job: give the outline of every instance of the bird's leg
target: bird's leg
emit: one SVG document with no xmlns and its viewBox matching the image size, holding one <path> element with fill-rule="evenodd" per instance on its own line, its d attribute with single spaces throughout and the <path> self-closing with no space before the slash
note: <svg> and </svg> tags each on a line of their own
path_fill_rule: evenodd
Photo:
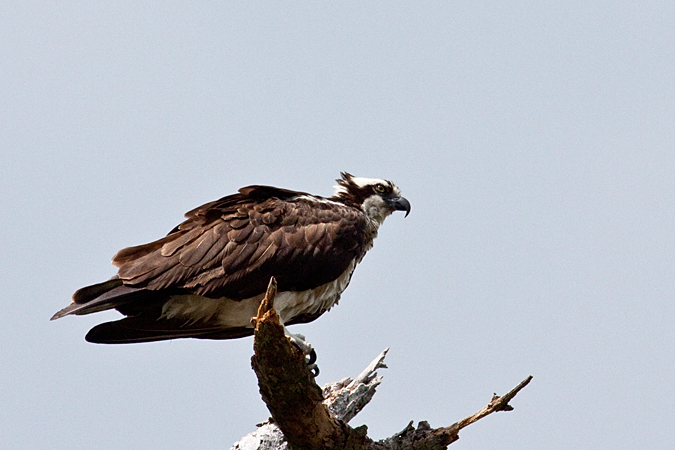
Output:
<svg viewBox="0 0 675 450">
<path fill-rule="evenodd" d="M 305 355 L 308 368 L 314 377 L 318 376 L 319 372 L 319 369 L 316 363 L 317 356 L 315 351 L 312 347 L 310 343 L 305 340 L 305 336 L 298 334 L 291 333 L 284 325 L 284 331 L 286 336 L 290 339 L 291 343 L 295 346 Z"/>
</svg>

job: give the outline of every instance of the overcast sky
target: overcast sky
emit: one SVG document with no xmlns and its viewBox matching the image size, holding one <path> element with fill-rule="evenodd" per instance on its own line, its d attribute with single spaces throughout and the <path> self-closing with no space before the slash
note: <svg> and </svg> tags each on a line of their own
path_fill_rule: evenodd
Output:
<svg viewBox="0 0 675 450">
<path fill-rule="evenodd" d="M 675 2 L 650 0 L 639 2 L 309 2 L 288 4 L 284 2 L 4 2 L 0 8 L 0 208 L 2 215 L 0 270 L 0 447 L 10 449 L 226 449 L 268 417 L 250 366 L 252 339 L 213 341 L 188 340 L 120 346 L 86 344 L 83 337 L 94 324 L 120 317 L 115 311 L 49 321 L 79 287 L 108 279 L 116 272 L 109 262 L 116 250 L 160 238 L 182 220 L 184 212 L 250 184 L 267 184 L 329 196 L 340 171 L 395 181 L 412 205 L 410 217 L 389 217 L 338 306 L 313 323 L 291 328 L 306 335 L 318 353 L 321 384 L 357 374 L 386 347 L 391 348 L 379 393 L 351 425 L 369 424 L 370 437 L 383 438 L 402 430 L 411 419 L 444 427 L 482 408 L 494 392 L 503 394 L 530 374 L 535 380 L 513 400 L 514 412 L 493 415 L 463 431 L 452 449 L 672 449 L 675 445 L 675 277 Z"/>
</svg>

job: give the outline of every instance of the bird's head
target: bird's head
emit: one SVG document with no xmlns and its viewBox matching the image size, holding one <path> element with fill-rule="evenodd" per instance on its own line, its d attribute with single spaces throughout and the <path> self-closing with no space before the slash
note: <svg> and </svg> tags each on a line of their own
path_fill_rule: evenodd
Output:
<svg viewBox="0 0 675 450">
<path fill-rule="evenodd" d="M 395 211 L 406 211 L 406 216 L 409 214 L 411 207 L 407 199 L 401 196 L 400 190 L 390 181 L 386 180 L 355 177 L 348 173 L 343 172 L 340 179 L 335 180 L 339 183 L 335 186 L 335 193 L 332 199 L 360 209 L 368 216 L 381 224 L 385 218 Z"/>
</svg>

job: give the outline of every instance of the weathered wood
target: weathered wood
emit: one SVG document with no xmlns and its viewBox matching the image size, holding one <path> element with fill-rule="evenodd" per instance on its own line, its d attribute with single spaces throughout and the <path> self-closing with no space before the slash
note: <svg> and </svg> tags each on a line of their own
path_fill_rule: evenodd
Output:
<svg viewBox="0 0 675 450">
<path fill-rule="evenodd" d="M 489 404 L 476 413 L 461 420 L 448 427 L 434 429 L 425 421 L 420 422 L 416 429 L 411 421 L 404 430 L 389 438 L 376 442 L 367 437 L 367 426 L 352 428 L 347 424 L 372 398 L 382 379 L 376 372 L 379 368 L 386 368 L 384 361 L 388 349 L 384 350 L 356 379 L 347 378 L 324 386 L 323 390 L 316 384 L 307 366 L 305 358 L 301 351 L 294 347 L 286 336 L 273 305 L 277 282 L 272 279 L 257 315 L 253 320 L 255 327 L 254 355 L 252 359 L 252 366 L 258 378 L 261 395 L 273 418 L 233 445 L 232 450 L 295 450 L 300 449 L 399 450 L 408 449 L 441 450 L 457 440 L 461 429 L 494 412 L 512 410 L 509 401 L 532 380 L 530 376 L 504 396 L 494 395 Z"/>
<path fill-rule="evenodd" d="M 426 421 L 419 422 L 417 430 L 412 426 L 412 422 L 401 432 L 380 442 L 383 446 L 382 449 L 436 449 L 441 450 L 459 439 L 459 431 L 469 425 L 494 412 L 503 411 L 510 411 L 514 409 L 508 403 L 515 395 L 531 381 L 533 377 L 529 376 L 508 393 L 503 396 L 498 396 L 494 394 L 489 404 L 476 413 L 463 419 L 448 427 L 432 429 Z"/>
<path fill-rule="evenodd" d="M 328 408 L 332 415 L 341 420 L 348 422 L 360 412 L 373 397 L 377 387 L 382 382 L 382 377 L 377 375 L 377 370 L 381 368 L 388 368 L 384 363 L 384 359 L 389 349 L 386 349 L 375 358 L 363 372 L 354 379 L 346 378 L 338 382 L 329 383 L 324 386 L 323 391 L 324 403 Z"/>
<path fill-rule="evenodd" d="M 331 414 L 338 419 L 348 422 L 371 400 L 375 393 L 377 387 L 382 382 L 382 377 L 377 375 L 377 369 L 386 368 L 384 361 L 388 349 L 386 349 L 374 359 L 364 371 L 354 379 L 347 377 L 340 381 L 326 384 L 323 388 L 323 402 L 328 408 Z M 235 443 L 231 450 L 289 450 L 288 445 L 283 434 L 277 425 L 272 420 L 260 425 L 256 430 Z"/>
<path fill-rule="evenodd" d="M 260 393 L 274 420 L 286 437 L 291 449 L 342 449 L 349 438 L 351 428 L 342 421 L 331 415 L 323 401 L 322 390 L 315 382 L 308 369 L 305 358 L 301 351 L 294 347 L 286 337 L 278 315 L 273 308 L 273 301 L 276 290 L 276 282 L 272 278 L 265 298 L 261 303 L 255 323 L 254 355 L 252 359 L 252 365 L 259 381 Z"/>
</svg>

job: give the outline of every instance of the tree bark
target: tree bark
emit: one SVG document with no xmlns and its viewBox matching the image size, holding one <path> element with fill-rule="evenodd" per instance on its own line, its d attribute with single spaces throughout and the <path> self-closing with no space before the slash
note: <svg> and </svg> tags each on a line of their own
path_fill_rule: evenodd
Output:
<svg viewBox="0 0 675 450">
<path fill-rule="evenodd" d="M 377 369 L 387 367 L 383 362 L 388 349 L 384 351 L 355 379 L 346 378 L 340 381 L 326 385 L 323 390 L 316 384 L 301 351 L 293 346 L 286 336 L 273 305 L 277 282 L 272 277 L 265 297 L 261 303 L 257 317 L 252 320 L 255 326 L 254 355 L 252 359 L 252 366 L 258 378 L 260 393 L 272 416 L 269 422 L 263 424 L 254 432 L 244 437 L 231 448 L 235 450 L 261 450 L 266 449 L 315 450 L 334 449 L 363 450 L 444 449 L 457 440 L 461 429 L 494 412 L 512 410 L 509 401 L 532 380 L 528 377 L 508 393 L 502 396 L 494 395 L 488 405 L 477 412 L 447 427 L 433 429 L 427 422 L 421 421 L 415 429 L 411 421 L 404 430 L 386 439 L 376 442 L 367 436 L 367 426 L 352 428 L 347 424 L 372 398 L 382 378 L 377 376 Z"/>
</svg>

